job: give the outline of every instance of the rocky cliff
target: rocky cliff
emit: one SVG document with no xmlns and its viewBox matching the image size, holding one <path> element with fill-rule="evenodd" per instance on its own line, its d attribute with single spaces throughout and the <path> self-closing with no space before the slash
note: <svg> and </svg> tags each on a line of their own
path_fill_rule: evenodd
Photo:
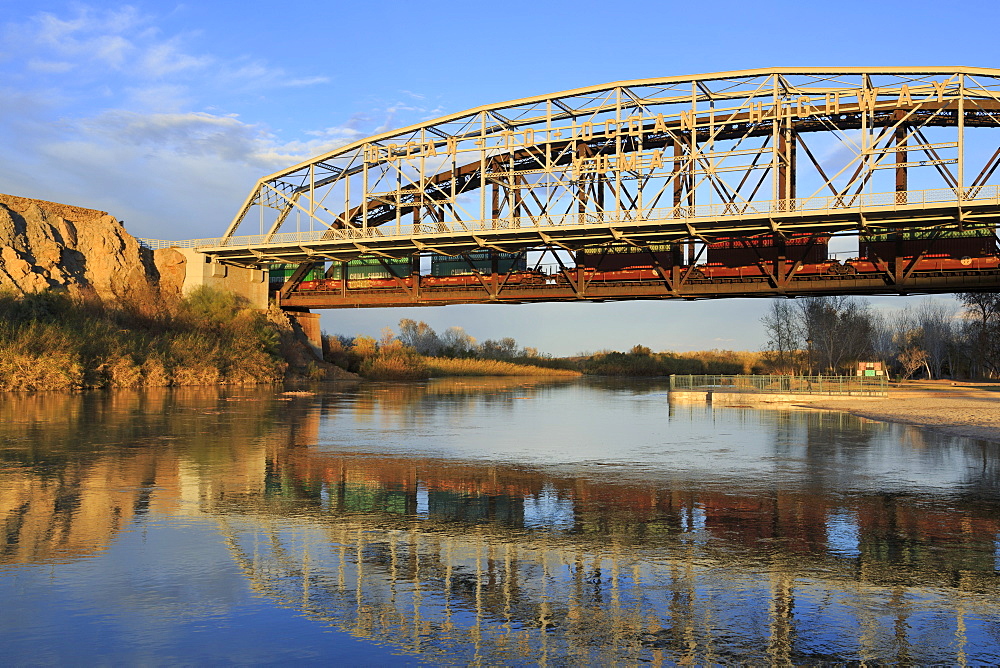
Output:
<svg viewBox="0 0 1000 668">
<path fill-rule="evenodd" d="M 142 315 L 151 340 L 131 341 L 125 329 L 110 328 L 110 334 L 122 339 L 104 343 L 104 348 L 130 351 L 123 357 L 117 353 L 95 358 L 65 350 L 68 362 L 55 364 L 54 377 L 39 380 L 18 370 L 42 368 L 53 351 L 21 350 L 30 344 L 15 333 L 10 341 L 0 340 L 0 389 L 21 390 L 111 386 L 170 385 L 261 382 L 274 382 L 278 366 L 287 370 L 287 378 L 338 379 L 358 377 L 316 358 L 300 326 L 275 307 L 265 315 L 276 331 L 283 361 L 279 365 L 268 344 L 253 348 L 253 332 L 234 335 L 233 349 L 220 353 L 219 333 L 210 327 L 204 333 L 181 331 L 183 322 L 170 325 L 162 316 L 176 312 L 186 280 L 187 256 L 174 249 L 149 250 L 127 233 L 122 223 L 106 212 L 0 193 L 0 294 L 28 295 L 48 290 L 63 291 L 86 302 L 97 300 L 113 308 L 109 310 Z M 198 342 L 206 350 L 189 354 L 182 348 Z M 235 350 L 241 336 L 251 348 Z M 133 372 L 115 375 L 115 364 Z M 165 372 L 153 373 L 146 368 L 150 363 Z M 63 373 L 66 368 L 75 369 L 75 375 Z M 60 323 L 47 323 L 57 329 Z"/>
<path fill-rule="evenodd" d="M 53 288 L 65 289 L 75 296 L 100 298 L 104 302 L 125 302 L 159 309 L 166 302 L 179 296 L 184 275 L 184 257 L 172 250 L 152 251 L 140 245 L 114 217 L 105 212 L 68 205 L 8 195 L 0 194 L 0 289 L 22 294 Z"/>
</svg>

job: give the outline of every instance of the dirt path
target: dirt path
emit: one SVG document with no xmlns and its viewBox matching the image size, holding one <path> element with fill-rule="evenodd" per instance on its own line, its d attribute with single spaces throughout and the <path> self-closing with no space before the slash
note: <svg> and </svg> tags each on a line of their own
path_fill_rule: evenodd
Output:
<svg viewBox="0 0 1000 668">
<path fill-rule="evenodd" d="M 845 411 L 858 416 L 885 421 L 918 425 L 949 434 L 992 441 L 1000 443 L 1000 384 L 954 382 L 948 381 L 908 383 L 891 389 L 889 399 L 871 400 L 860 398 L 856 400 L 819 401 L 801 405 L 806 407 Z"/>
</svg>

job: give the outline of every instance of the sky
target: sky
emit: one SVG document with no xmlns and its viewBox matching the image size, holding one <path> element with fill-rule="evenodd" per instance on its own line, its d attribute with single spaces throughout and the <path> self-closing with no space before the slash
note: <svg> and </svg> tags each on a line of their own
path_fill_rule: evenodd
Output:
<svg viewBox="0 0 1000 668">
<path fill-rule="evenodd" d="M 258 178 L 333 148 L 376 133 L 490 103 L 622 80 L 781 66 L 929 65 L 999 67 L 994 35 L 1000 4 L 961 1 L 943 5 L 919 0 L 748 3 L 722 0 L 713 3 L 513 1 L 503 3 L 290 1 L 86 2 L 0 0 L 0 192 L 108 210 L 138 237 L 174 239 L 221 236 Z M 759 299 L 697 301 L 640 301 L 594 304 L 483 305 L 404 309 L 326 310 L 321 318 L 325 331 L 346 335 L 373 334 L 405 317 L 424 320 L 439 330 L 458 325 L 478 339 L 509 337 L 556 355 L 646 345 L 656 350 L 761 349 L 767 338 L 759 321 L 769 302 Z M 879 308 L 896 309 L 919 298 L 874 298 Z"/>
</svg>

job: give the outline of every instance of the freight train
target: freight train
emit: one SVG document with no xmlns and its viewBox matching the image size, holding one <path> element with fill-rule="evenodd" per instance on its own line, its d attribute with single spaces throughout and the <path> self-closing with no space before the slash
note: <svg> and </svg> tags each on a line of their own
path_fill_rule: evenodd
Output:
<svg viewBox="0 0 1000 668">
<path fill-rule="evenodd" d="M 430 275 L 419 276 L 421 289 L 480 288 L 484 279 L 496 274 L 504 287 L 564 285 L 581 277 L 587 283 L 662 282 L 663 273 L 678 269 L 688 282 L 733 282 L 762 280 L 777 271 L 779 260 L 784 260 L 783 272 L 791 271 L 799 279 L 859 278 L 880 276 L 893 272 L 898 259 L 912 275 L 942 275 L 1000 270 L 996 237 L 992 228 L 942 232 L 903 232 L 859 237 L 859 257 L 842 262 L 828 256 L 829 235 L 794 234 L 780 239 L 771 235 L 755 237 L 721 237 L 704 246 L 705 261 L 694 265 L 684 264 L 681 244 L 653 244 L 641 249 L 618 242 L 576 252 L 574 266 L 550 274 L 527 267 L 524 255 L 482 251 L 462 257 L 432 256 Z M 413 286 L 417 275 L 409 259 L 362 258 L 346 264 L 347 289 L 396 289 Z M 300 292 L 338 292 L 344 289 L 342 266 L 335 266 L 330 272 L 312 272 L 296 289 Z M 277 274 L 272 269 L 272 290 L 279 288 L 290 273 L 286 265 Z"/>
</svg>

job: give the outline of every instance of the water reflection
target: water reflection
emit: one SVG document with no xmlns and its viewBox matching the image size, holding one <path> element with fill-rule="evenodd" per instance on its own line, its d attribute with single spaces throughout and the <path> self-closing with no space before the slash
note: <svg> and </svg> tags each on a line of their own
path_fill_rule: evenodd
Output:
<svg viewBox="0 0 1000 668">
<path fill-rule="evenodd" d="M 15 397 L 0 400 L 0 581 L 31 565 L 97 558 L 130 526 L 155 516 L 145 532 L 195 517 L 209 521 L 253 591 L 314 621 L 317 629 L 331 625 L 437 663 L 694 662 L 747 661 L 996 662 L 1000 608 L 997 603 L 998 475 L 996 446 L 832 413 L 669 404 L 658 384 L 556 383 L 519 379 L 474 379 L 419 384 L 375 384 L 328 389 L 314 394 L 282 394 L 267 390 L 197 390 Z"/>
</svg>

